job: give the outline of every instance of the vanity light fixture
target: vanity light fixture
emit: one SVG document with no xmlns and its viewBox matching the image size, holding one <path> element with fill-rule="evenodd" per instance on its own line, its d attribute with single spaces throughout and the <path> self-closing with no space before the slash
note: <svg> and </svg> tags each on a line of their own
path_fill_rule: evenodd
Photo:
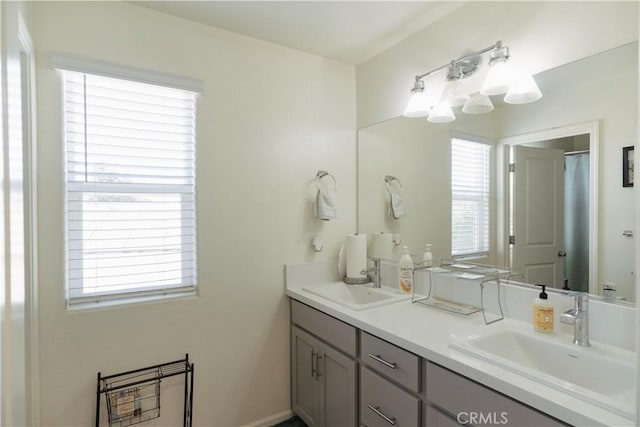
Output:
<svg viewBox="0 0 640 427">
<path fill-rule="evenodd" d="M 411 91 L 411 96 L 408 104 L 405 110 L 404 115 L 406 117 L 413 118 L 424 117 L 428 116 L 429 112 L 429 106 L 426 97 L 424 81 L 416 79 L 413 87 Z"/>
<path fill-rule="evenodd" d="M 489 96 L 505 94 L 504 101 L 511 104 L 521 104 L 535 101 L 541 98 L 542 94 L 535 81 L 531 75 L 516 72 L 509 62 L 510 57 L 509 48 L 503 45 L 501 41 L 497 41 L 494 45 L 471 53 L 415 77 L 415 81 L 411 93 L 411 97 L 404 113 L 404 117 L 428 117 L 428 122 L 439 123 L 445 123 L 455 120 L 455 115 L 452 108 L 462 107 L 462 112 L 470 114 L 479 114 L 491 111 L 495 108 Z M 474 74 L 480 67 L 483 61 L 482 56 L 489 52 L 489 72 L 479 92 L 470 94 L 465 90 L 463 80 Z M 424 79 L 447 68 L 446 87 L 438 102 L 426 92 Z"/>
</svg>

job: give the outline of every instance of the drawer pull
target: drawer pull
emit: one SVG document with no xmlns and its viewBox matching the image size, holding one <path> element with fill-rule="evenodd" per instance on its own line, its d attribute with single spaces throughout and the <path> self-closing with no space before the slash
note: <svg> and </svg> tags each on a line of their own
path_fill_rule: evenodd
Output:
<svg viewBox="0 0 640 427">
<path fill-rule="evenodd" d="M 317 364 L 316 354 L 315 351 L 312 350 L 311 355 L 311 377 L 314 378 L 314 376 L 317 380 L 316 373 L 316 369 L 314 365 L 314 360 Z"/>
<path fill-rule="evenodd" d="M 391 418 L 387 417 L 384 413 L 381 412 L 379 406 L 374 407 L 370 405 L 367 407 L 371 410 L 390 424 L 395 426 L 396 422 L 396 418 Z"/>
<path fill-rule="evenodd" d="M 369 355 L 367 356 L 386 366 L 392 369 L 396 369 L 397 368 L 397 364 L 394 362 L 389 362 L 381 358 L 380 355 L 367 354 Z"/>
<path fill-rule="evenodd" d="M 320 373 L 320 362 L 323 358 L 325 356 L 318 354 L 320 353 L 316 353 L 316 374 L 315 378 L 317 382 L 320 376 L 322 376 L 322 373 Z"/>
</svg>

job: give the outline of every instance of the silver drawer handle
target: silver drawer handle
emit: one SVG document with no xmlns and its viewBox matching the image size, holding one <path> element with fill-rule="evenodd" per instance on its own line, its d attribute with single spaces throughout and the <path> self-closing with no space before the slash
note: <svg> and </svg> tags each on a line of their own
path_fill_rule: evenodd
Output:
<svg viewBox="0 0 640 427">
<path fill-rule="evenodd" d="M 390 418 L 388 417 L 383 413 L 379 410 L 379 406 L 374 407 L 368 404 L 368 408 L 371 410 L 390 424 L 395 426 L 396 422 L 396 418 Z"/>
<path fill-rule="evenodd" d="M 369 355 L 367 356 L 379 362 L 392 369 L 396 369 L 397 368 L 397 364 L 394 362 L 389 362 L 381 358 L 380 355 L 367 354 Z"/>
</svg>

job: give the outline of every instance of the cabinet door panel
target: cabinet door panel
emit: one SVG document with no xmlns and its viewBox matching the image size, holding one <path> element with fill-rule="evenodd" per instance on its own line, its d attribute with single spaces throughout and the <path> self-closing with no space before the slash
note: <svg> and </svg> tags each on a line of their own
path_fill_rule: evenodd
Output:
<svg viewBox="0 0 640 427">
<path fill-rule="evenodd" d="M 459 427 L 460 425 L 456 420 L 452 418 L 448 415 L 444 413 L 430 405 L 425 404 L 425 416 L 426 422 L 425 426 L 430 427 Z"/>
<path fill-rule="evenodd" d="M 356 393 L 357 375 L 357 366 L 356 361 L 349 358 L 326 345 L 322 345 L 321 350 L 319 364 L 320 368 L 318 373 L 320 378 L 321 390 L 324 402 L 324 422 L 327 427 L 355 427 L 357 422 L 356 411 L 357 391 Z"/>
<path fill-rule="evenodd" d="M 292 408 L 304 421 L 310 427 L 315 427 L 323 425 L 320 421 L 321 411 L 319 388 L 315 373 L 316 365 L 316 356 L 318 341 L 314 337 L 293 326 L 292 331 L 291 347 L 292 349 Z"/>
<path fill-rule="evenodd" d="M 420 399 L 414 396 L 365 367 L 360 365 L 360 420 L 362 424 L 371 427 L 418 427 L 420 423 Z"/>
</svg>

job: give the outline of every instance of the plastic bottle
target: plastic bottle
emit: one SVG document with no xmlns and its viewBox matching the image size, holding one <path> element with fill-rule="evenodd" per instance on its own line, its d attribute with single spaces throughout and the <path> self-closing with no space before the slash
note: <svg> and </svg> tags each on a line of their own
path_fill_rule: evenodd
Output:
<svg viewBox="0 0 640 427">
<path fill-rule="evenodd" d="M 433 261 L 433 255 L 431 251 L 432 249 L 432 244 L 426 244 L 425 250 L 423 254 L 423 262 L 422 266 L 425 267 L 432 267 Z"/>
<path fill-rule="evenodd" d="M 533 309 L 533 326 L 536 331 L 548 333 L 553 331 L 554 327 L 554 307 L 548 299 L 548 296 L 545 290 L 546 285 L 535 284 L 542 287 L 542 291 L 539 295 L 539 297 L 534 300 Z"/>
<path fill-rule="evenodd" d="M 413 270 L 414 266 L 410 255 L 407 246 L 404 246 L 403 253 L 399 259 L 400 279 L 399 283 L 401 291 L 405 293 L 412 293 L 413 289 Z"/>
</svg>

